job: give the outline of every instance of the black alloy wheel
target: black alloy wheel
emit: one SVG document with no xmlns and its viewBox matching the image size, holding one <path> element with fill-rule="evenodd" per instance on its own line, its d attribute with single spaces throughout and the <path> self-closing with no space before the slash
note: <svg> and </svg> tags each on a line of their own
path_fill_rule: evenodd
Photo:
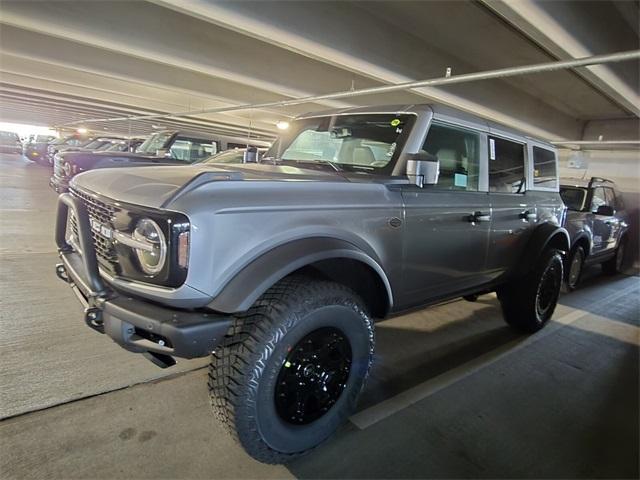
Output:
<svg viewBox="0 0 640 480">
<path fill-rule="evenodd" d="M 320 418 L 331 409 L 345 389 L 351 368 L 352 352 L 350 342 L 338 328 L 327 327 L 318 329 L 308 334 L 292 348 L 282 366 L 276 381 L 275 396 L 276 409 L 280 417 L 288 423 L 300 425 L 308 424 Z"/>
<path fill-rule="evenodd" d="M 562 270 L 558 263 L 550 263 L 545 270 L 539 283 L 536 298 L 536 308 L 537 312 L 540 317 L 545 317 L 548 311 L 556 305 L 560 290 L 562 275 Z"/>
</svg>

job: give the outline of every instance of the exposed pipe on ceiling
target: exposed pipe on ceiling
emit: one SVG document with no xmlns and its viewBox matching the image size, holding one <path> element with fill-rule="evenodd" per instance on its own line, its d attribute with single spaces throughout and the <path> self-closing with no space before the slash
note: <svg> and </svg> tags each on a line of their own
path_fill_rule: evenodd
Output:
<svg viewBox="0 0 640 480">
<path fill-rule="evenodd" d="M 508 77 L 602 64 L 627 61 L 640 59 L 640 50 L 634 50 L 609 54 L 591 56 L 569 60 L 555 61 L 523 66 L 506 68 L 481 72 L 441 77 L 426 80 L 414 81 L 355 90 L 350 90 L 333 93 L 302 97 L 279 101 L 254 104 L 243 104 L 234 106 L 205 109 L 167 114 L 160 114 L 107 118 L 86 119 L 62 124 L 56 128 L 74 125 L 98 122 L 127 121 L 164 118 L 185 117 L 203 114 L 220 113 L 243 110 L 292 106 L 324 100 L 340 99 L 366 95 L 385 93 L 424 87 L 454 84 Z"/>
</svg>

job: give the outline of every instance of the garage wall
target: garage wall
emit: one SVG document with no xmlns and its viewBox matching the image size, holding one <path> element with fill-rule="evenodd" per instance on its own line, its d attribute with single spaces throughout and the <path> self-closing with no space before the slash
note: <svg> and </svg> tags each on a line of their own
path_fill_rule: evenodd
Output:
<svg viewBox="0 0 640 480">
<path fill-rule="evenodd" d="M 633 266 L 636 272 L 640 270 L 640 150 L 620 150 L 616 151 L 594 150 L 575 151 L 567 150 L 560 150 L 560 178 L 589 178 L 593 176 L 597 176 L 609 179 L 615 182 L 623 193 L 626 206 L 631 215 L 630 250 L 627 260 L 629 266 Z"/>
</svg>

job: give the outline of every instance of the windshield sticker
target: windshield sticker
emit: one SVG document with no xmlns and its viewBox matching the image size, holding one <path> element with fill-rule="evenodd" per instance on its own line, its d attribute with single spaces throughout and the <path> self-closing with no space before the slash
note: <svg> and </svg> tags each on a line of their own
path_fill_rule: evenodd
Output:
<svg viewBox="0 0 640 480">
<path fill-rule="evenodd" d="M 400 119 L 396 119 L 398 118 L 394 119 L 390 122 L 390 124 L 391 126 L 396 127 L 401 123 Z"/>
<path fill-rule="evenodd" d="M 495 160 L 496 159 L 495 146 L 495 140 L 493 139 L 489 139 L 490 154 L 490 158 L 491 160 Z"/>
</svg>

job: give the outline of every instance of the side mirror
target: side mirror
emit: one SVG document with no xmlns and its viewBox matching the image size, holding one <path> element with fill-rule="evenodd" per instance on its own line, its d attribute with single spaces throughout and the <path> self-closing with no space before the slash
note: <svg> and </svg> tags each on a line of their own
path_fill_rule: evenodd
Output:
<svg viewBox="0 0 640 480">
<path fill-rule="evenodd" d="M 437 184 L 439 175 L 439 162 L 436 156 L 426 153 L 418 153 L 414 154 L 411 154 L 407 162 L 407 175 L 412 180 L 414 184 L 421 188 L 425 185 L 433 185 Z"/>
<path fill-rule="evenodd" d="M 168 149 L 157 149 L 156 152 L 156 156 L 159 157 L 169 157 L 170 155 L 170 153 Z"/>
<path fill-rule="evenodd" d="M 594 213 L 597 215 L 604 216 L 613 216 L 615 212 L 614 213 L 614 209 L 610 206 L 606 205 L 600 205 Z"/>
</svg>

